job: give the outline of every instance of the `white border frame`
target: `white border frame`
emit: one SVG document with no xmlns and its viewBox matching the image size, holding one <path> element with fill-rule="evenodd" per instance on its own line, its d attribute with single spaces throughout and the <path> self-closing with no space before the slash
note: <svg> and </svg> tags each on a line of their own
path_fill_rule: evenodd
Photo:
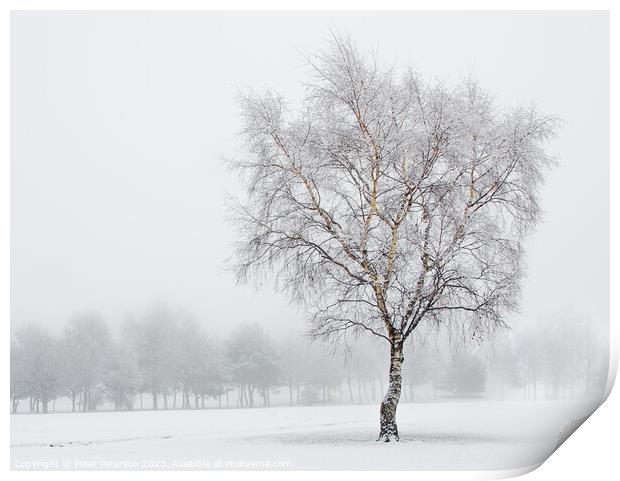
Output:
<svg viewBox="0 0 620 481">
<path fill-rule="evenodd" d="M 2 348 L 3 368 L 1 372 L 6 404 L 2 427 L 8 442 L 2 453 L 4 471 L 10 470 L 9 359 L 10 277 L 10 51 L 10 10 L 436 10 L 534 10 L 610 10 L 611 64 L 610 159 L 615 159 L 618 149 L 614 135 L 617 125 L 618 99 L 613 84 L 618 78 L 613 54 L 618 52 L 618 38 L 613 29 L 615 17 L 614 2 L 601 0 L 577 1 L 524 0 L 520 1 L 506 0 L 502 2 L 483 0 L 461 2 L 453 0 L 384 0 L 380 2 L 368 0 L 296 0 L 264 0 L 259 2 L 248 0 L 214 0 L 210 1 L 190 0 L 60 0 L 50 1 L 8 0 L 2 12 L 6 33 L 0 38 L 2 65 L 7 71 L 0 78 L 3 109 L 0 149 L 3 153 L 0 164 L 0 312 L 5 321 Z M 526 478 L 531 480 L 550 479 L 582 479 L 587 476 L 594 480 L 619 479 L 620 467 L 617 463 L 617 434 L 613 430 L 620 426 L 619 406 L 620 398 L 616 390 L 578 431 L 573 435 L 538 470 L 535 466 L 518 470 L 501 471 L 405 472 L 394 476 L 414 476 L 419 479 L 496 479 L 527 474 Z M 612 388 L 618 365 L 618 323 L 616 318 L 618 257 L 612 247 L 610 255 L 610 307 L 611 349 L 608 393 Z M 234 478 L 246 475 L 258 480 L 287 479 L 292 476 L 304 479 L 314 478 L 317 474 L 312 472 L 229 472 L 208 472 L 210 477 Z M 9 477 L 20 478 L 42 474 L 51 480 L 85 476 L 96 479 L 106 479 L 112 474 L 108 471 L 90 472 L 30 472 L 10 471 Z M 610 195 L 611 199 L 610 222 L 611 247 L 618 241 L 617 227 L 613 217 L 617 213 L 618 197 L 612 187 L 618 184 L 618 168 L 610 161 Z M 156 472 L 150 471 L 113 474 L 162 479 L 167 476 L 205 477 L 204 471 L 192 472 Z M 361 472 L 351 473 L 320 471 L 320 477 L 340 478 L 354 475 L 356 479 L 377 476 L 377 472 Z"/>
</svg>

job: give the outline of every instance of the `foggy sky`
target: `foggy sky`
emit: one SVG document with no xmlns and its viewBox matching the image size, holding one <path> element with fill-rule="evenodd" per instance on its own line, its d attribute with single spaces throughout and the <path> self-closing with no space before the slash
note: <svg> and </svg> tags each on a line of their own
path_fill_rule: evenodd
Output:
<svg viewBox="0 0 620 481">
<path fill-rule="evenodd" d="M 305 73 L 301 54 L 323 47 L 331 29 L 351 36 L 362 50 L 374 50 L 385 65 L 411 65 L 426 78 L 443 78 L 454 81 L 470 74 L 507 106 L 536 100 L 542 111 L 561 117 L 566 123 L 548 149 L 560 162 L 542 189 L 543 220 L 527 243 L 527 269 L 520 316 L 513 316 L 514 323 L 543 321 L 546 317 L 577 313 L 605 325 L 609 316 L 609 33 L 606 13 L 168 13 L 70 13 L 17 12 L 12 15 L 11 50 L 12 74 L 11 245 L 11 327 L 34 321 L 56 329 L 78 311 L 97 310 L 115 324 L 131 313 L 138 314 L 155 301 L 185 307 L 212 328 L 228 331 L 241 321 L 259 321 L 269 329 L 284 326 L 300 331 L 304 326 L 301 315 L 268 285 L 262 290 L 237 286 L 222 265 L 231 252 L 232 230 L 225 222 L 224 195 L 241 191 L 237 177 L 227 171 L 222 158 L 236 156 L 240 124 L 235 97 L 239 91 L 269 87 L 294 100 L 302 97 Z"/>
</svg>

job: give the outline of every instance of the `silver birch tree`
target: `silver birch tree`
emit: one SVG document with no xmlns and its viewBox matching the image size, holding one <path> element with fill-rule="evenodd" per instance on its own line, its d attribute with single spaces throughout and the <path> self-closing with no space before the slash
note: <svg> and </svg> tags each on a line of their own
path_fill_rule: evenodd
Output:
<svg viewBox="0 0 620 481">
<path fill-rule="evenodd" d="M 451 88 L 440 82 L 426 82 L 409 68 L 402 72 L 381 68 L 374 57 L 362 55 L 348 38 L 334 36 L 326 50 L 307 59 L 310 75 L 302 108 L 291 109 L 282 97 L 271 92 L 243 95 L 240 99 L 244 153 L 233 161 L 248 192 L 244 199 L 232 204 L 239 237 L 235 247 L 234 266 L 239 282 L 271 280 L 307 311 L 313 336 L 335 340 L 351 331 L 381 338 L 390 354 L 387 391 L 380 408 L 380 440 L 399 440 L 396 417 L 402 382 L 403 344 L 421 323 L 456 323 L 475 337 L 505 325 L 505 313 L 517 307 L 523 256 L 522 239 L 539 218 L 538 188 L 552 160 L 543 149 L 545 141 L 553 135 L 558 123 L 554 117 L 542 115 L 533 107 L 500 108 L 490 95 L 469 79 Z"/>
</svg>

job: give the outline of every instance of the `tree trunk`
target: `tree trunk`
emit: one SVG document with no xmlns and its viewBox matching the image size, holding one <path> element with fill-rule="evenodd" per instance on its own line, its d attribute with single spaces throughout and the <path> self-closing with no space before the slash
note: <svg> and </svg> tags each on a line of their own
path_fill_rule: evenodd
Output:
<svg viewBox="0 0 620 481">
<path fill-rule="evenodd" d="M 250 385 L 248 385 L 247 393 L 248 395 L 248 400 L 247 398 L 248 403 L 248 407 L 252 408 L 253 406 L 254 408 L 254 387 Z"/>
<path fill-rule="evenodd" d="M 403 346 L 401 338 L 398 337 L 392 340 L 390 361 L 389 382 L 387 392 L 381 404 L 380 413 L 380 433 L 378 439 L 387 442 L 394 440 L 398 442 L 399 438 L 396 420 L 396 412 L 401 393 L 402 378 L 401 371 L 402 363 L 404 359 L 403 354 Z"/>
<path fill-rule="evenodd" d="M 246 396 L 245 387 L 244 385 L 240 385 L 239 390 L 238 403 L 238 407 L 242 407 L 241 408 L 245 407 L 245 402 Z"/>
<path fill-rule="evenodd" d="M 354 404 L 354 399 L 351 380 L 350 374 L 347 378 L 347 381 L 350 398 L 350 403 L 353 404 Z"/>
</svg>

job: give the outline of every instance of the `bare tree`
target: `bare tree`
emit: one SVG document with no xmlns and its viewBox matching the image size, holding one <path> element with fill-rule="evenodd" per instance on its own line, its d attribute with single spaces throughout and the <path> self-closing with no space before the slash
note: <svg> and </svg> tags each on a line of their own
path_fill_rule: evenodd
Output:
<svg viewBox="0 0 620 481">
<path fill-rule="evenodd" d="M 135 354 L 126 343 L 111 346 L 112 352 L 109 353 L 109 367 L 103 377 L 104 390 L 107 397 L 114 405 L 114 410 L 121 410 L 124 408 L 131 410 L 133 409 L 133 400 L 141 385 L 142 381 L 141 376 Z"/>
<path fill-rule="evenodd" d="M 171 382 L 171 374 L 174 367 L 175 349 L 174 343 L 175 335 L 174 327 L 176 315 L 168 307 L 161 305 L 149 307 L 141 322 L 131 323 L 128 327 L 127 335 L 136 352 L 137 360 L 143 383 L 143 392 L 150 392 L 152 397 L 152 406 L 156 411 L 160 406 L 158 401 L 161 396 L 164 402 L 164 408 L 167 408 L 167 397 Z"/>
<path fill-rule="evenodd" d="M 11 338 L 10 345 L 10 391 L 12 404 L 11 411 L 14 415 L 17 412 L 20 400 L 27 397 L 30 392 L 29 388 L 28 379 L 27 353 L 25 351 L 24 347 L 15 340 Z"/>
<path fill-rule="evenodd" d="M 16 342 L 13 346 L 13 366 L 11 383 L 14 388 L 20 387 L 21 396 L 28 395 L 31 399 L 31 410 L 41 411 L 47 414 L 50 401 L 54 401 L 59 395 L 61 390 L 60 355 L 58 340 L 47 332 L 44 328 L 34 324 L 30 324 L 23 327 L 16 332 L 15 338 Z M 16 412 L 17 406 L 14 400 L 13 408 Z"/>
<path fill-rule="evenodd" d="M 349 39 L 335 37 L 326 51 L 307 60 L 313 72 L 302 109 L 291 113 L 282 98 L 271 93 L 244 95 L 241 104 L 246 155 L 234 162 L 247 186 L 247 199 L 234 205 L 241 239 L 236 247 L 236 271 L 240 281 L 273 273 L 276 284 L 309 309 L 313 335 L 324 338 L 336 337 L 351 329 L 384 338 L 390 350 L 389 386 L 380 408 L 380 440 L 399 439 L 395 416 L 400 394 L 404 342 L 422 321 L 439 323 L 456 322 L 475 337 L 504 324 L 504 313 L 517 305 L 522 266 L 522 238 L 539 217 L 537 191 L 547 167 L 553 163 L 541 146 L 554 132 L 558 121 L 531 108 L 501 109 L 489 95 L 470 79 L 451 89 L 441 82 L 427 83 L 409 69 L 403 75 L 380 69 L 375 60 L 361 55 Z"/>
<path fill-rule="evenodd" d="M 66 391 L 72 396 L 72 405 L 75 409 L 75 397 L 76 389 L 79 390 L 81 411 L 96 410 L 100 395 L 100 386 L 105 372 L 112 341 L 108 326 L 104 320 L 95 312 L 80 314 L 72 319 L 64 330 L 62 342 L 63 356 L 63 376 Z"/>
<path fill-rule="evenodd" d="M 246 323 L 238 326 L 231 334 L 226 343 L 225 351 L 232 380 L 238 387 L 238 399 L 237 403 L 239 407 L 254 407 L 254 394 L 257 389 L 263 397 L 265 406 L 269 404 L 269 390 L 277 384 L 278 368 L 277 361 L 278 357 L 271 339 L 265 330 L 258 323 Z"/>
</svg>

